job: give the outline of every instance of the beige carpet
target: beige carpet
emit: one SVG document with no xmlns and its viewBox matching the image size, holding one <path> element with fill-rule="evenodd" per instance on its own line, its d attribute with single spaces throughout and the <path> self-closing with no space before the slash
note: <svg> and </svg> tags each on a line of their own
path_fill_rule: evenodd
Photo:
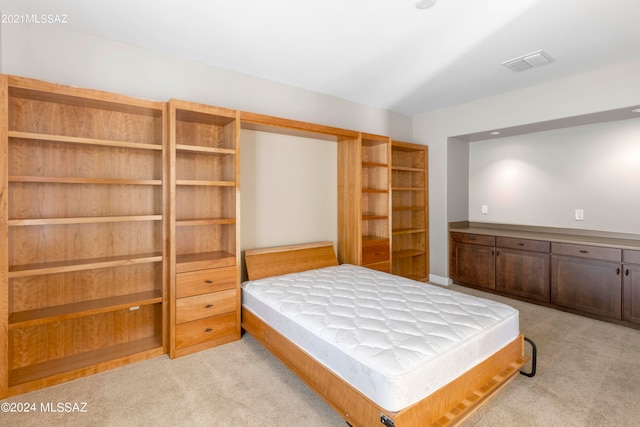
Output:
<svg viewBox="0 0 640 427">
<path fill-rule="evenodd" d="M 37 413 L 0 413 L 0 425 L 44 427 L 54 425 L 79 426 L 346 426 L 344 421 L 252 338 L 245 335 L 241 341 L 172 361 L 164 356 L 2 401 L 36 404 Z M 465 421 L 463 426 L 640 426 L 640 331 L 622 327 L 550 309 L 453 286 L 454 289 L 506 302 L 520 310 L 521 331 L 538 344 L 538 373 L 532 380 L 520 375 Z M 48 403 L 86 403 L 85 413 L 44 413 L 39 410 Z"/>
</svg>

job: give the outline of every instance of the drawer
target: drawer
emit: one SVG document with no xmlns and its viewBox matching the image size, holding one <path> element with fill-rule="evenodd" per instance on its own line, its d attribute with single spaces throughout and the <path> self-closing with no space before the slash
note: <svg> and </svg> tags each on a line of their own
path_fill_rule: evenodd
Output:
<svg viewBox="0 0 640 427">
<path fill-rule="evenodd" d="M 386 261 L 389 261 L 390 257 L 390 247 L 388 239 L 377 239 L 375 240 L 371 240 L 363 241 L 362 250 L 362 265 Z"/>
<path fill-rule="evenodd" d="M 621 262 L 622 257 L 622 253 L 621 249 L 594 246 L 574 244 L 558 243 L 553 242 L 552 245 L 552 253 L 560 255 L 565 255 L 586 258 L 598 259 L 600 260 Z"/>
<path fill-rule="evenodd" d="M 623 261 L 626 263 L 640 264 L 640 250 L 624 250 L 623 253 Z"/>
<path fill-rule="evenodd" d="M 391 272 L 391 265 L 389 261 L 386 261 L 382 262 L 364 265 L 363 266 L 371 269 L 389 273 Z"/>
<path fill-rule="evenodd" d="M 176 275 L 176 297 L 179 298 L 230 289 L 236 289 L 237 277 L 236 266 L 197 271 L 185 273 L 180 273 Z"/>
<path fill-rule="evenodd" d="M 500 237 L 496 237 L 496 246 L 504 248 L 509 248 L 525 250 L 529 251 L 542 252 L 550 252 L 550 242 L 535 240 L 514 238 Z"/>
<path fill-rule="evenodd" d="M 493 246 L 495 245 L 495 238 L 494 236 L 475 234 L 467 233 L 463 233 L 453 232 L 452 237 L 455 242 L 476 244 L 480 245 Z"/>
<path fill-rule="evenodd" d="M 176 322 L 178 324 L 234 311 L 236 310 L 237 300 L 237 296 L 236 289 L 229 289 L 227 290 L 182 298 L 176 300 Z"/>
<path fill-rule="evenodd" d="M 177 349 L 220 338 L 230 335 L 236 334 L 237 330 L 237 316 L 236 312 L 220 315 L 180 324 L 176 326 L 176 339 L 175 344 Z"/>
</svg>

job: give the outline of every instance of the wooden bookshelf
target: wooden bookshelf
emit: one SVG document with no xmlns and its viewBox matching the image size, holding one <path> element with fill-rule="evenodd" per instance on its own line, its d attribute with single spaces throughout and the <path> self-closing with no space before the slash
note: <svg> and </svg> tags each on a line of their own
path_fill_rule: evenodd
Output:
<svg viewBox="0 0 640 427">
<path fill-rule="evenodd" d="M 392 191 L 392 273 L 422 281 L 428 280 L 429 273 L 428 234 L 428 153 L 426 146 L 396 141 L 392 141 L 392 177 L 391 181 Z"/>
<path fill-rule="evenodd" d="M 225 343 L 240 338 L 240 279 L 239 220 L 239 120 L 237 111 L 172 99 L 169 103 L 169 147 L 170 159 L 167 167 L 170 175 L 169 210 L 170 262 L 170 356 L 174 358 Z M 233 287 L 216 288 L 215 284 L 233 282 Z M 198 299 L 188 292 L 198 292 Z M 229 268 L 235 273 L 229 277 Z"/>
<path fill-rule="evenodd" d="M 166 117 L 164 104 L 96 91 L 68 87 L 12 76 L 2 76 L 0 84 L 3 95 L 0 107 L 6 128 L 0 136 L 0 160 L 4 174 L 0 180 L 0 225 L 7 238 L 1 249 L 7 256 L 7 264 L 1 263 L 0 330 L 1 348 L 0 398 L 69 380 L 163 352 L 165 332 L 163 320 L 165 311 L 164 248 L 164 180 L 162 166 Z"/>
</svg>

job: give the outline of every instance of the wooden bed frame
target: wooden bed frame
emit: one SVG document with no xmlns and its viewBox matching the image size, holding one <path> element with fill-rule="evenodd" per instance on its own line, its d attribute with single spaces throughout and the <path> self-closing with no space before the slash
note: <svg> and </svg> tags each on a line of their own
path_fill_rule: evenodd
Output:
<svg viewBox="0 0 640 427">
<path fill-rule="evenodd" d="M 487 359 L 417 403 L 398 412 L 385 411 L 357 390 L 264 322 L 249 310 L 242 307 L 242 328 L 269 350 L 321 397 L 353 427 L 368 427 L 378 425 L 390 427 L 411 427 L 456 425 L 516 375 L 529 358 L 524 355 L 524 339 L 522 335 Z M 306 270 L 338 265 L 332 242 L 306 244 L 245 251 L 245 258 L 249 279 L 252 280 Z"/>
</svg>

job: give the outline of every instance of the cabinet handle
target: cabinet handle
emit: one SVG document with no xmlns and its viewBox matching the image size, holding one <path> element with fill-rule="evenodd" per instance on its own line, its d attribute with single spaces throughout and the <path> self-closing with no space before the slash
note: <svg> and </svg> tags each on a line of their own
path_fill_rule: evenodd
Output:
<svg viewBox="0 0 640 427">
<path fill-rule="evenodd" d="M 213 305 L 211 304 L 207 304 L 204 308 L 208 309 L 213 307 Z"/>
<path fill-rule="evenodd" d="M 625 276 L 629 276 L 629 269 L 626 269 L 625 272 Z"/>
<path fill-rule="evenodd" d="M 214 283 L 213 282 L 212 280 L 205 280 L 205 283 L 210 284 Z"/>
<path fill-rule="evenodd" d="M 517 243 L 517 246 L 524 246 L 524 243 Z"/>
<path fill-rule="evenodd" d="M 586 250 L 581 250 L 578 252 L 586 254 L 589 252 Z"/>
<path fill-rule="evenodd" d="M 620 275 L 620 268 L 617 268 L 616 270 L 616 274 L 619 275 Z"/>
<path fill-rule="evenodd" d="M 496 250 L 495 253 L 496 256 L 499 256 L 500 254 L 499 250 Z"/>
<path fill-rule="evenodd" d="M 212 332 L 212 328 L 208 328 L 203 332 L 208 333 Z"/>
</svg>

